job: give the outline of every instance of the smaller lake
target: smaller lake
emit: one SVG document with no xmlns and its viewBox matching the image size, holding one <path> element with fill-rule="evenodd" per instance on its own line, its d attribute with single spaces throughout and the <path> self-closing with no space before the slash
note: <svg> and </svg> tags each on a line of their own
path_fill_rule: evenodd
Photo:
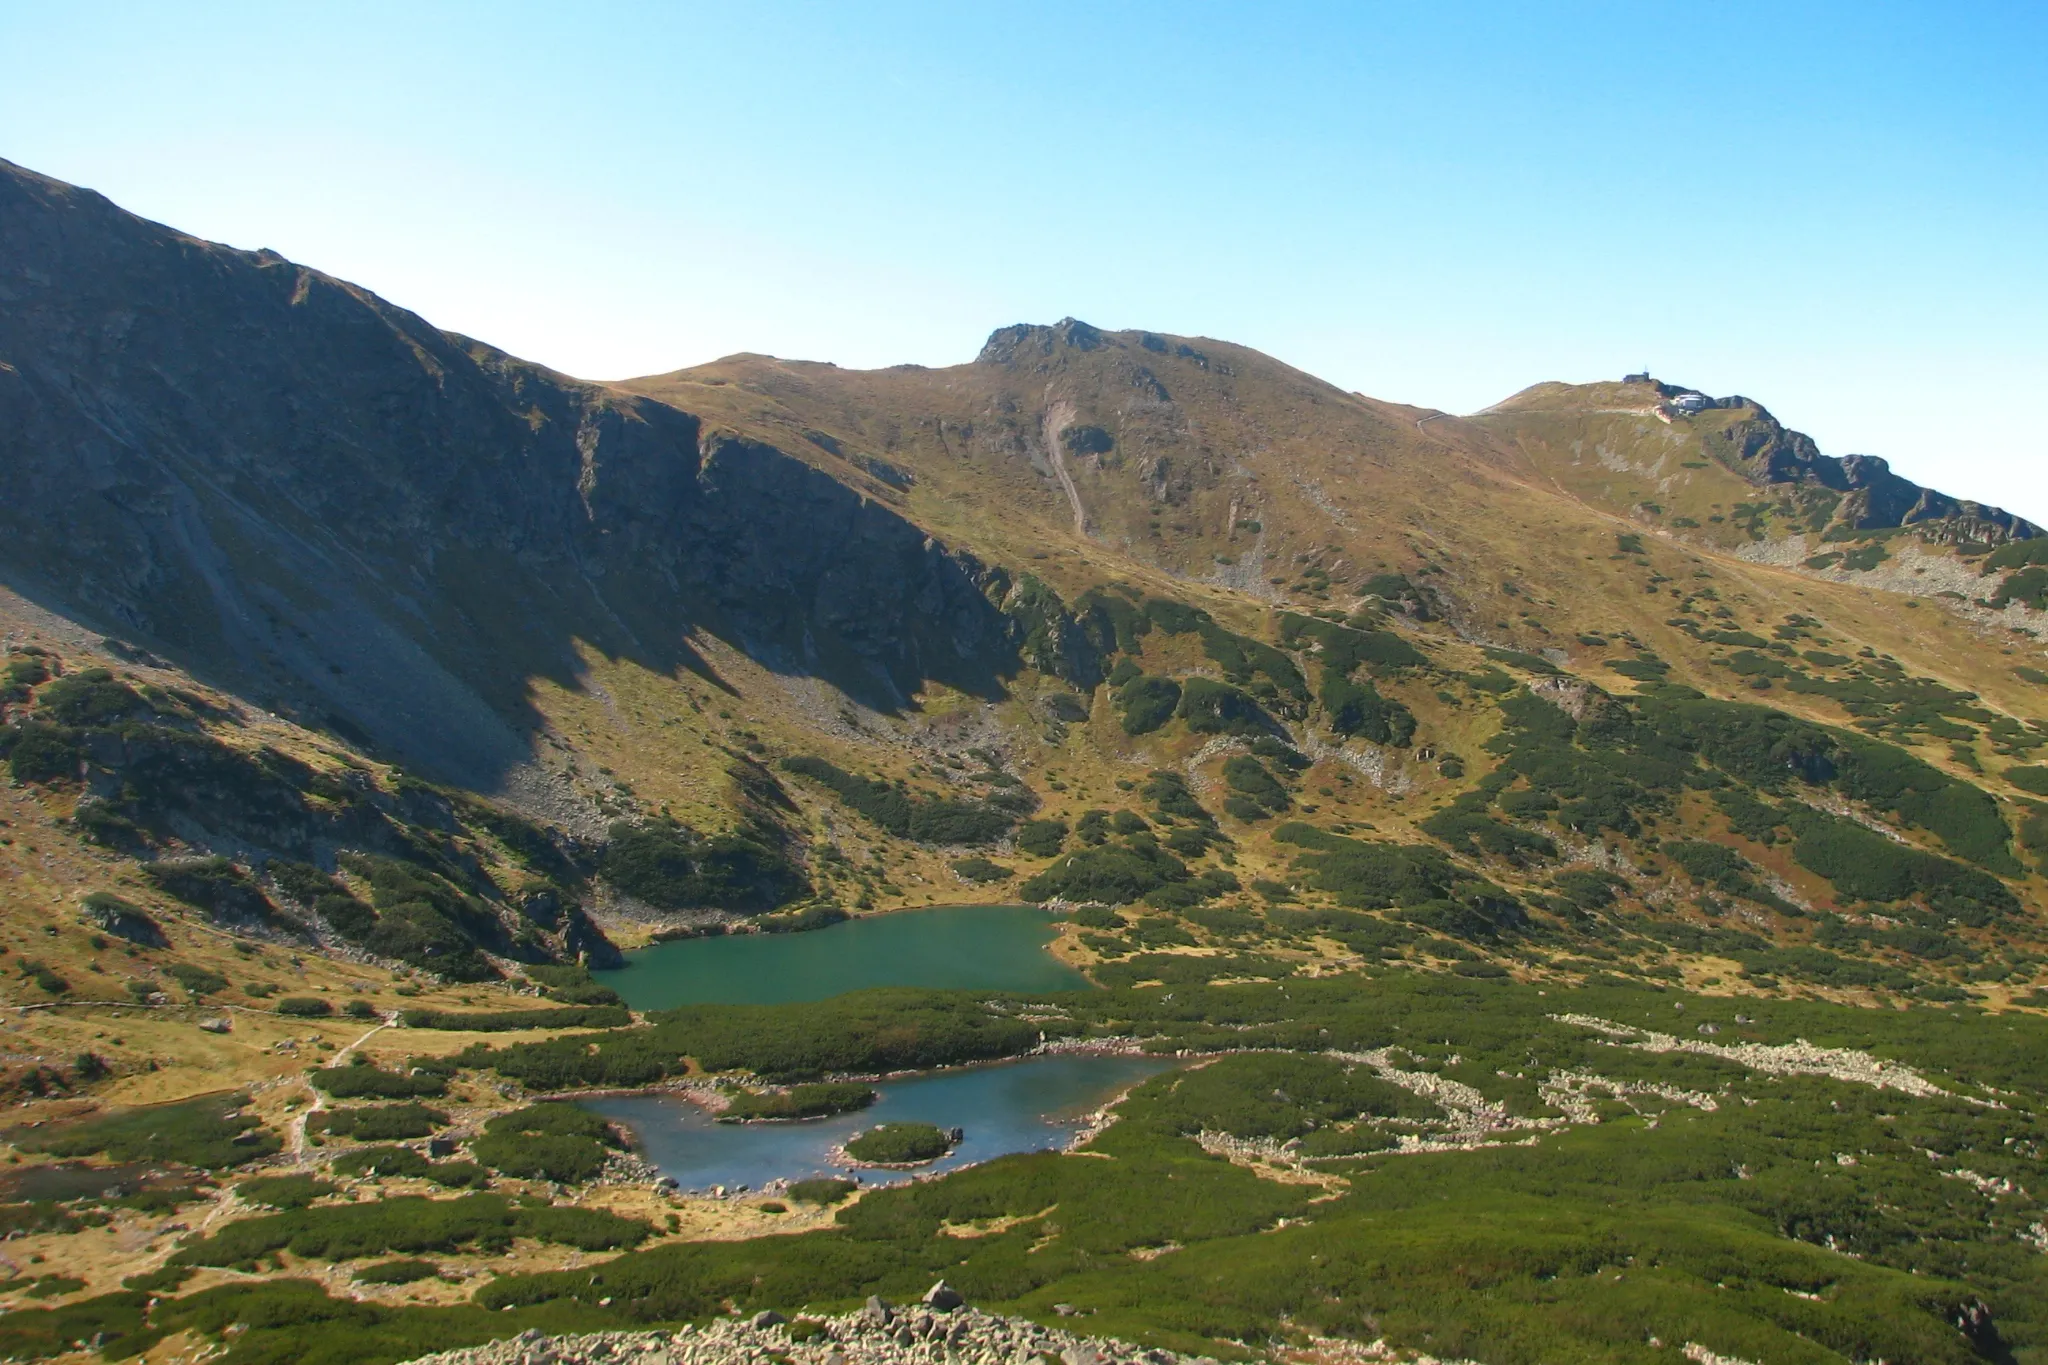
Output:
<svg viewBox="0 0 2048 1365">
<path fill-rule="evenodd" d="M 632 954 L 624 968 L 594 974 L 635 1009 L 658 1010 L 689 1004 L 776 1004 L 819 1000 L 862 988 L 888 986 L 1006 990 L 1036 994 L 1085 988 L 1088 980 L 1047 951 L 1055 932 L 1055 917 L 1033 906 L 949 906 L 860 917 L 821 930 L 784 934 L 747 934 L 669 941 Z"/>
<path fill-rule="evenodd" d="M 865 1185 L 895 1183 L 917 1173 L 949 1170 L 1012 1153 L 1063 1148 L 1086 1117 L 1126 1089 L 1177 1064 L 1173 1059 L 1141 1056 L 1058 1055 L 935 1072 L 876 1084 L 880 1099 L 868 1110 L 816 1120 L 759 1124 L 719 1124 L 701 1106 L 673 1096 L 645 1095 L 585 1100 L 583 1105 L 634 1131 L 644 1157 L 687 1190 L 744 1186 L 758 1190 L 773 1179 L 858 1174 Z M 963 1127 L 965 1138 L 949 1155 L 914 1172 L 835 1166 L 830 1151 L 857 1132 L 882 1122 L 926 1121 L 942 1128 Z"/>
</svg>

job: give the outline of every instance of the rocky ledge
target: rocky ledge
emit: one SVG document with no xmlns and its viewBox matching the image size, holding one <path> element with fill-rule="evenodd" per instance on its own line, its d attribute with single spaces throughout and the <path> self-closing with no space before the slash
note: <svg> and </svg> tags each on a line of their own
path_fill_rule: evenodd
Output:
<svg viewBox="0 0 2048 1365">
<path fill-rule="evenodd" d="M 738 1365 L 786 1361 L 793 1365 L 1097 1365 L 1217 1365 L 1214 1360 L 1140 1348 L 1112 1339 L 1080 1336 L 1023 1319 L 985 1313 L 964 1305 L 958 1294 L 941 1281 L 914 1308 L 896 1308 L 875 1297 L 857 1312 L 835 1317 L 802 1317 L 793 1322 L 775 1311 L 665 1331 L 621 1331 L 551 1337 L 534 1330 L 494 1343 L 422 1357 L 410 1365 Z"/>
</svg>

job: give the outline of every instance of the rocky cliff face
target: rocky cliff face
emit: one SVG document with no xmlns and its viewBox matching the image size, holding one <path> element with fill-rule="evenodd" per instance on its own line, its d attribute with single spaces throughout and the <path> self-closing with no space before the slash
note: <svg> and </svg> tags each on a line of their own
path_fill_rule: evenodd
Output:
<svg viewBox="0 0 2048 1365">
<path fill-rule="evenodd" d="M 369 736 L 443 775 L 486 788 L 527 754 L 526 680 L 574 676 L 578 641 L 662 669 L 701 665 L 689 637 L 708 630 L 779 670 L 815 673 L 885 707 L 928 678 L 985 692 L 1014 656 L 1008 624 L 993 604 L 1000 577 L 812 466 L 660 403 L 577 382 L 434 327 L 368 292 L 273 255 L 208 244 L 125 213 L 104 199 L 0 161 L 0 567 L 23 592 L 146 644 L 279 710 Z"/>
<path fill-rule="evenodd" d="M 1709 437 L 1709 451 L 1759 486 L 1798 485 L 1821 488 L 1843 495 L 1833 520 L 1862 531 L 1946 521 L 1950 539 L 2005 541 L 2039 536 L 2041 528 L 1999 508 L 1922 487 L 1893 472 L 1883 458 L 1868 455 L 1826 456 L 1808 435 L 1786 428 L 1760 406 L 1747 404 L 1755 412 Z"/>
</svg>

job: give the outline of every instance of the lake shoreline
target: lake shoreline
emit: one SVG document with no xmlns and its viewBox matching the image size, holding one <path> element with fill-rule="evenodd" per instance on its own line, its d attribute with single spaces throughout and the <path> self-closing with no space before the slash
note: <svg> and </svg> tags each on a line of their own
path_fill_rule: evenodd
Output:
<svg viewBox="0 0 2048 1365">
<path fill-rule="evenodd" d="M 636 1157 L 683 1191 L 729 1197 L 816 1175 L 925 1179 L 1024 1152 L 1066 1152 L 1091 1139 L 1114 1121 L 1114 1109 L 1139 1085 L 1185 1062 L 1178 1058 L 1143 1054 L 1128 1040 L 1113 1040 L 1108 1047 L 1035 1054 L 871 1078 L 882 1092 L 873 1108 L 807 1120 L 756 1124 L 720 1124 L 710 1104 L 712 1085 L 704 1081 L 577 1096 L 575 1100 L 632 1133 Z M 965 1129 L 966 1138 L 943 1158 L 902 1168 L 853 1161 L 842 1148 L 865 1127 L 893 1122 L 922 1122 Z"/>
<path fill-rule="evenodd" d="M 1082 1040 L 1051 1040 L 1023 1053 L 1002 1057 L 979 1059 L 931 1068 L 912 1068 L 880 1073 L 827 1073 L 818 1081 L 877 1084 L 1019 1063 L 1041 1057 L 1070 1056 L 1152 1056 L 1180 1059 L 1211 1056 L 1206 1052 L 1146 1053 L 1139 1038 L 1109 1038 Z M 719 1089 L 719 1082 L 701 1076 L 669 1078 L 646 1086 L 593 1088 L 529 1093 L 526 1098 L 531 1102 L 564 1101 L 669 1095 L 690 1100 L 716 1115 L 718 1108 L 704 1103 L 693 1093 Z M 759 1120 L 750 1123 L 804 1123 L 831 1115 L 810 1118 Z"/>
<path fill-rule="evenodd" d="M 922 907 L 854 917 L 813 930 L 783 933 L 751 932 L 676 938 L 631 952 L 620 967 L 592 971 L 594 979 L 616 992 L 630 1009 L 642 1014 L 695 1005 L 773 1005 L 811 1002 L 862 989 L 882 987 L 983 990 L 1041 995 L 1093 989 L 1086 974 L 1051 950 L 1061 931 L 1055 913 L 1022 903 L 965 903 L 941 907 Z"/>
</svg>

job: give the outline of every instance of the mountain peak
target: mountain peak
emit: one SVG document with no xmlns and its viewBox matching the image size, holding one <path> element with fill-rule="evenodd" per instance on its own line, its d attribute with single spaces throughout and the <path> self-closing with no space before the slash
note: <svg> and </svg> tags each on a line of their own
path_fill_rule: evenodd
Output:
<svg viewBox="0 0 2048 1365">
<path fill-rule="evenodd" d="M 1019 358 L 1030 355 L 1049 357 L 1061 349 L 1091 351 L 1120 343 L 1092 325 L 1069 316 L 1052 325 L 1016 324 L 993 331 L 977 357 L 976 363 L 1004 365 L 1014 364 Z"/>
</svg>

